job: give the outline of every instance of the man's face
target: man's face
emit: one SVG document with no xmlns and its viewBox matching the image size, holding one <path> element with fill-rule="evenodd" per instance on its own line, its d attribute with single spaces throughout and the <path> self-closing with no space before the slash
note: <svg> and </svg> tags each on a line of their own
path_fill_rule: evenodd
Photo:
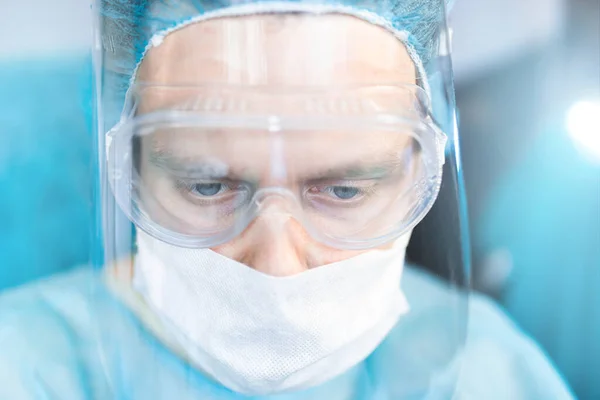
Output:
<svg viewBox="0 0 600 400">
<path fill-rule="evenodd" d="M 258 214 L 236 238 L 211 249 L 262 272 L 277 276 L 286 276 L 358 255 L 360 251 L 341 250 L 324 245 L 309 235 L 302 222 L 309 221 L 312 227 L 332 230 L 341 235 L 369 229 L 369 222 L 386 216 L 393 219 L 391 200 L 401 187 L 411 185 L 413 158 L 402 158 L 415 145 L 410 136 L 398 132 L 339 128 L 329 129 L 309 128 L 287 129 L 277 132 L 267 129 L 238 127 L 227 128 L 159 130 L 141 140 L 139 167 L 145 190 L 140 196 L 151 197 L 155 208 L 180 221 L 189 228 L 221 229 L 222 225 L 233 224 L 236 213 L 259 189 L 283 188 L 259 199 Z M 237 115 L 253 108 L 261 108 L 274 115 L 300 115 L 308 109 L 323 107 L 334 114 L 347 112 L 348 103 L 336 98 L 323 104 L 292 95 L 254 98 L 247 91 L 234 89 L 224 92 L 216 87 L 237 88 L 259 85 L 265 91 L 288 88 L 325 87 L 357 88 L 366 85 L 414 85 L 416 81 L 415 67 L 403 44 L 387 31 L 352 17 L 340 16 L 265 15 L 217 19 L 190 25 L 167 36 L 161 45 L 151 50 L 141 65 L 137 81 L 157 85 L 142 91 L 138 111 L 142 114 L 158 110 L 182 107 L 187 110 L 202 110 L 218 102 L 221 108 Z M 364 99 L 359 89 L 349 103 L 358 104 L 357 109 L 374 108 L 378 111 L 395 111 L 402 101 L 408 109 L 415 98 L 398 94 L 365 93 Z M 297 208 L 302 209 L 303 221 L 293 216 Z"/>
</svg>

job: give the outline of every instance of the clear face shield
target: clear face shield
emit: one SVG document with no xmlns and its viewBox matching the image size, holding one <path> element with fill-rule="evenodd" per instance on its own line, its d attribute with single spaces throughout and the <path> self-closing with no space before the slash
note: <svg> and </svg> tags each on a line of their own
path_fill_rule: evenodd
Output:
<svg viewBox="0 0 600 400">
<path fill-rule="evenodd" d="M 99 218 L 101 239 L 96 263 L 106 283 L 108 295 L 128 318 L 98 329 L 100 347 L 114 395 L 136 398 L 162 393 L 169 398 L 301 398 L 320 399 L 391 398 L 449 398 L 454 391 L 465 332 L 468 253 L 456 148 L 452 85 L 445 20 L 445 4 L 441 1 L 417 1 L 379 4 L 311 2 L 138 2 L 102 0 L 97 3 L 98 21 L 97 77 L 98 81 Z"/>
</svg>

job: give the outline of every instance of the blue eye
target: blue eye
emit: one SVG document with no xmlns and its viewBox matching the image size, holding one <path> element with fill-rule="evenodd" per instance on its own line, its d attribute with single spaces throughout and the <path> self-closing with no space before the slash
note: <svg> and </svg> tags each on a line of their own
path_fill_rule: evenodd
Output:
<svg viewBox="0 0 600 400">
<path fill-rule="evenodd" d="M 331 186 L 331 191 L 334 195 L 340 199 L 344 200 L 348 200 L 353 198 L 359 194 L 360 193 L 359 189 L 355 187 L 343 186 L 333 186 L 332 188 Z"/>
<path fill-rule="evenodd" d="M 207 197 L 213 196 L 221 192 L 224 187 L 223 183 L 203 183 L 199 184 L 194 184 L 191 189 L 194 192 L 199 195 Z"/>
</svg>

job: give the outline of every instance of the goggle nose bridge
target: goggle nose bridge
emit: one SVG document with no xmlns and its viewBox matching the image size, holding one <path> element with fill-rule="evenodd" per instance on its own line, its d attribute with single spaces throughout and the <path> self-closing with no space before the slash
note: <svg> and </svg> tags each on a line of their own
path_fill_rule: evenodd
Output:
<svg viewBox="0 0 600 400">
<path fill-rule="evenodd" d="M 298 207 L 298 201 L 295 195 L 288 189 L 280 187 L 266 187 L 258 190 L 254 195 L 251 202 L 255 205 L 258 214 L 272 203 L 271 199 L 282 199 L 287 206 L 286 209 L 291 212 Z"/>
</svg>

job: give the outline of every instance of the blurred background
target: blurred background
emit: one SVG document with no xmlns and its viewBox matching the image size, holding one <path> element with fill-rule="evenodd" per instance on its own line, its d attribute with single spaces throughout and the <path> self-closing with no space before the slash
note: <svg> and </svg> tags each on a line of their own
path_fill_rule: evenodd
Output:
<svg viewBox="0 0 600 400">
<path fill-rule="evenodd" d="M 459 0 L 450 14 L 454 31 L 454 61 L 456 76 L 456 91 L 460 122 L 461 147 L 469 209 L 473 254 L 473 287 L 497 298 L 523 329 L 538 341 L 581 399 L 600 399 L 600 0 Z"/>
<path fill-rule="evenodd" d="M 89 256 L 91 209 L 91 138 L 92 82 L 90 48 L 92 33 L 90 3 L 84 0 L 58 0 L 54 1 L 32 0 L 0 0 L 0 289 L 17 285 L 86 262 Z"/>
<path fill-rule="evenodd" d="M 456 89 L 464 171 L 469 208 L 473 254 L 473 287 L 496 298 L 526 332 L 537 340 L 581 399 L 600 399 L 600 0 L 457 0 L 451 14 Z M 92 18 L 88 1 L 77 0 L 0 0 L 0 291 L 86 263 L 89 259 L 93 210 L 92 191 L 92 72 L 90 52 Z"/>
</svg>

